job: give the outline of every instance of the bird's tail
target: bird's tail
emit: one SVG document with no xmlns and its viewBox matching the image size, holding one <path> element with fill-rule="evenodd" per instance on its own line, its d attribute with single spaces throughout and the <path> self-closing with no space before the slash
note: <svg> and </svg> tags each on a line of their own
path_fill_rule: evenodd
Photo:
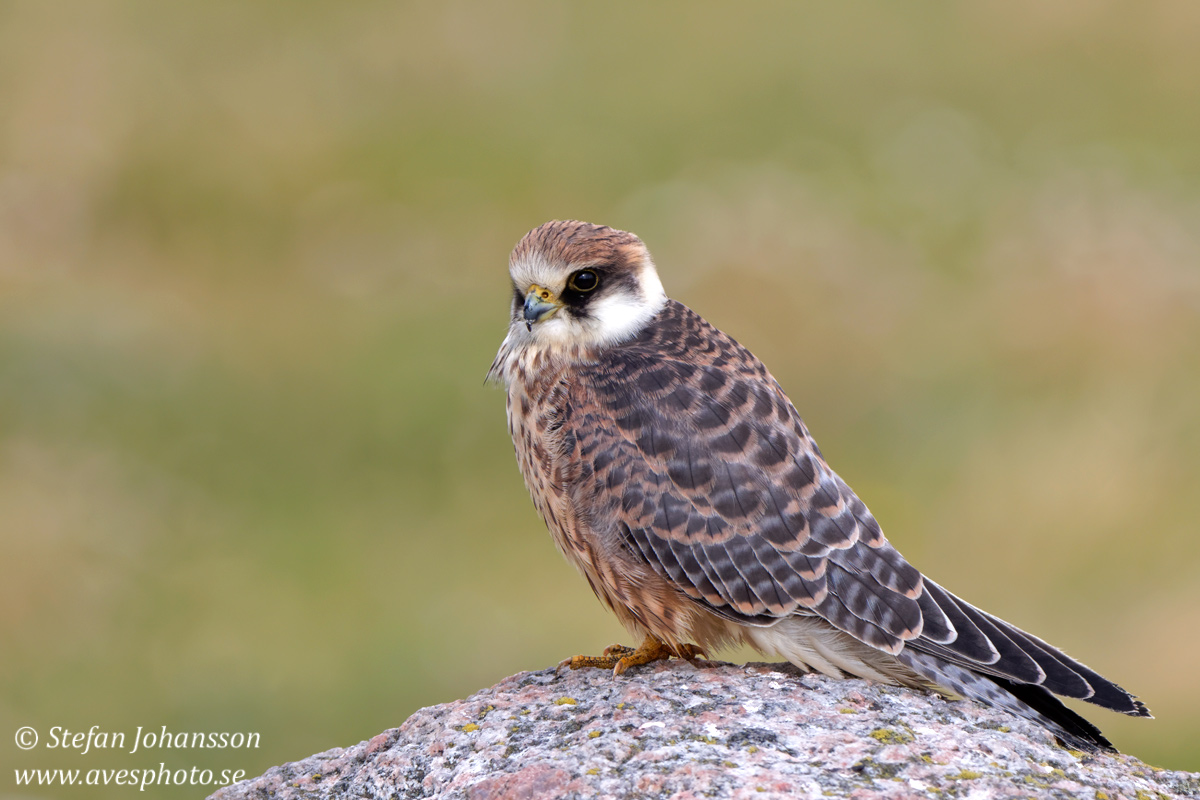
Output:
<svg viewBox="0 0 1200 800">
<path fill-rule="evenodd" d="M 1067 745 L 1084 751 L 1113 750 L 1112 745 L 1094 725 L 1062 704 L 1054 694 L 1080 699 L 1131 716 L 1150 717 L 1150 711 L 1129 692 L 1047 643 L 998 618 L 977 609 L 926 578 L 921 598 L 922 610 L 930 619 L 943 615 L 954 635 L 935 639 L 927 634 L 909 641 L 895 657 L 926 680 L 965 696 L 1006 710 L 1047 727 Z"/>
<path fill-rule="evenodd" d="M 906 649 L 911 648 L 935 658 L 1001 679 L 1002 684 L 1033 684 L 1059 695 L 1080 699 L 1108 709 L 1133 716 L 1150 717 L 1148 709 L 1129 692 L 1051 645 L 1009 623 L 972 606 L 926 578 L 923 593 L 919 601 L 925 614 L 945 615 L 956 635 L 937 639 L 924 635 L 907 643 Z"/>
<path fill-rule="evenodd" d="M 1017 683 L 1001 677 L 978 673 L 937 657 L 907 647 L 895 657 L 915 672 L 938 686 L 951 690 L 959 695 L 1002 709 L 1046 727 L 1067 747 L 1086 752 L 1117 751 L 1096 726 L 1064 705 L 1049 691 L 1038 685 Z"/>
</svg>

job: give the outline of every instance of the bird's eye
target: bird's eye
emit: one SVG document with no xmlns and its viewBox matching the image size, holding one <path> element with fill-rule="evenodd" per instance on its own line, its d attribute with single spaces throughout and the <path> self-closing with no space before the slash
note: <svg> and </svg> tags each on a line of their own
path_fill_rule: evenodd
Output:
<svg viewBox="0 0 1200 800">
<path fill-rule="evenodd" d="M 582 270 L 573 274 L 569 279 L 567 284 L 568 288 L 578 292 L 585 293 L 590 292 L 597 288 L 599 284 L 599 278 L 598 274 L 590 270 Z"/>
</svg>

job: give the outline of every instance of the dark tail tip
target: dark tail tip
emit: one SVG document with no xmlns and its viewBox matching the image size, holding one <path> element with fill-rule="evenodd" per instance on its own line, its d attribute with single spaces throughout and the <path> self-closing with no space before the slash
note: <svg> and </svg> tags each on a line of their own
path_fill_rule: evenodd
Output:
<svg viewBox="0 0 1200 800">
<path fill-rule="evenodd" d="M 1037 685 L 1016 683 L 999 677 L 986 676 L 1006 691 L 1053 723 L 1052 733 L 1067 747 L 1086 752 L 1119 752 L 1095 725 L 1066 706 L 1045 688 Z"/>
</svg>

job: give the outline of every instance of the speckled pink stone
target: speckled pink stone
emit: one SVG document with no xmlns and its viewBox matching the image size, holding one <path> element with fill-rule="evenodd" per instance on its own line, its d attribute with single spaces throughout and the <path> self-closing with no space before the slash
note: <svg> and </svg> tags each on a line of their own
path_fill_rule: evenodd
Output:
<svg viewBox="0 0 1200 800">
<path fill-rule="evenodd" d="M 1096 799 L 1099 791 L 1111 798 L 1200 798 L 1200 775 L 1154 769 L 1130 756 L 1084 755 L 1061 749 L 1045 729 L 973 702 L 950 702 L 934 694 L 852 680 L 839 681 L 800 673 L 788 665 L 717 665 L 701 668 L 679 661 L 634 669 L 619 678 L 601 670 L 546 670 L 515 675 L 466 699 L 420 710 L 400 726 L 352 747 L 336 749 L 272 769 L 260 777 L 217 791 L 213 800 L 276 798 L 467 798 L 489 800 L 516 798 L 863 798 L 984 798 L 1049 797 Z"/>
</svg>

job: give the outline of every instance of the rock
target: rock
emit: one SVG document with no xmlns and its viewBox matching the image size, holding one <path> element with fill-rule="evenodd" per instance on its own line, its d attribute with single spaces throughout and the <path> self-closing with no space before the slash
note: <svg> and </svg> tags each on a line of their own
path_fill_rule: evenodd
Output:
<svg viewBox="0 0 1200 800">
<path fill-rule="evenodd" d="M 1034 724 L 969 701 L 948 701 L 937 695 L 858 680 L 840 681 L 800 672 L 788 665 L 703 666 L 674 661 L 632 670 L 617 678 L 602 670 L 547 670 L 517 674 L 464 700 L 421 709 L 400 726 L 354 746 L 329 751 L 271 769 L 262 776 L 218 791 L 212 800 L 275 798 L 553 798 L 592 797 L 853 798 L 992 797 L 1179 798 L 1200 796 L 1200 775 L 1156 769 L 1126 755 L 1088 755 L 1060 748 L 1046 731 Z"/>
</svg>

